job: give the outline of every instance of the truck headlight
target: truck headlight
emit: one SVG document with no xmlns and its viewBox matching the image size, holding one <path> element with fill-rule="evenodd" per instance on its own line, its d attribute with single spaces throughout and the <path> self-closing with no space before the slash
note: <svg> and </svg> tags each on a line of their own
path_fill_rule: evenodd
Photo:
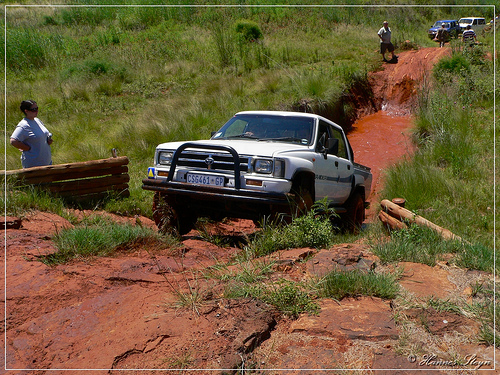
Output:
<svg viewBox="0 0 500 375">
<path fill-rule="evenodd" d="M 163 165 L 171 165 L 171 163 L 173 156 L 173 152 L 161 151 L 158 156 L 158 164 Z"/>
<path fill-rule="evenodd" d="M 273 161 L 268 159 L 256 159 L 255 161 L 254 170 L 256 173 L 271 174 L 273 171 Z"/>
</svg>

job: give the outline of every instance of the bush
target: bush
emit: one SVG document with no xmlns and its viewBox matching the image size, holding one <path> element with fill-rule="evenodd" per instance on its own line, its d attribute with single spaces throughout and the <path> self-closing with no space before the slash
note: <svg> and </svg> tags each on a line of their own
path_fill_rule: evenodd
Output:
<svg viewBox="0 0 500 375">
<path fill-rule="evenodd" d="M 249 20 L 238 20 L 235 25 L 235 29 L 236 33 L 240 35 L 242 39 L 248 42 L 254 42 L 262 38 L 263 35 L 257 23 Z"/>
<path fill-rule="evenodd" d="M 450 58 L 445 58 L 439 61 L 435 66 L 433 70 L 434 76 L 438 82 L 444 83 L 448 81 L 452 81 L 454 77 L 460 76 L 470 71 L 470 63 L 467 58 L 461 55 L 456 55 Z"/>
</svg>

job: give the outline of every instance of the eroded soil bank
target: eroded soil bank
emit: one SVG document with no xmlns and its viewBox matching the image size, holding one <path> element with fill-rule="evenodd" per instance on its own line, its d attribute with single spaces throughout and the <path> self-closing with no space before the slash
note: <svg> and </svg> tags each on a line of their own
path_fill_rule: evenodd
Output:
<svg viewBox="0 0 500 375">
<path fill-rule="evenodd" d="M 404 297 L 416 303 L 414 308 L 403 309 L 392 301 L 370 298 L 318 301 L 321 307 L 318 316 L 303 314 L 296 320 L 283 318 L 267 305 L 253 300 L 227 300 L 222 297 L 223 282 L 209 275 L 207 267 L 226 263 L 239 249 L 229 247 L 221 248 L 202 240 L 195 231 L 184 237 L 181 249 L 155 249 L 139 247 L 113 257 L 76 261 L 50 268 L 38 261 L 36 257 L 56 251 L 50 238 L 59 230 L 72 224 L 56 215 L 36 212 L 24 219 L 21 229 L 8 229 L 2 233 L 6 244 L 4 258 L 6 269 L 0 275 L 6 286 L 0 310 L 5 316 L 7 330 L 0 340 L 6 348 L 0 355 L 9 373 L 60 373 L 55 369 L 66 369 L 65 373 L 83 373 L 82 369 L 95 369 L 91 373 L 126 373 L 155 374 L 160 369 L 219 369 L 195 373 L 221 374 L 223 369 L 266 369 L 265 374 L 294 374 L 323 373 L 318 369 L 362 370 L 383 369 L 379 373 L 411 374 L 415 369 L 424 374 L 434 370 L 456 374 L 458 367 L 467 374 L 480 364 L 482 369 L 493 369 L 494 349 L 477 343 L 478 323 L 462 315 L 418 307 L 418 301 L 426 301 L 431 296 L 442 299 L 462 298 L 474 301 L 470 285 L 491 279 L 491 275 L 458 269 L 442 261 L 435 267 L 409 263 L 396 265 L 405 269 L 400 283 Z M 385 168 L 412 153 L 408 130 L 411 125 L 408 109 L 420 81 L 447 49 L 432 48 L 401 53 L 398 64 L 389 64 L 372 76 L 374 90 L 384 111 L 367 115 L 357 122 L 349 135 L 357 161 L 371 167 L 374 177 L 371 221 L 380 199 L 379 194 Z M 323 275 L 333 269 L 370 269 L 383 267 L 366 243 L 349 243 L 326 249 L 295 249 L 273 253 L 266 261 L 275 261 L 270 281 L 283 279 L 306 281 Z M 229 236 L 243 236 L 255 230 L 251 221 L 236 221 L 219 225 L 217 230 Z M 155 227 L 147 218 L 131 218 L 132 222 Z M 461 368 L 451 363 L 453 359 L 463 360 Z M 180 296 L 189 301 L 184 307 L 179 306 Z M 419 353 L 418 357 L 408 356 L 411 351 Z M 407 322 L 404 327 L 399 323 L 403 317 Z M 196 298 L 196 304 L 188 304 L 190 299 Z"/>
</svg>

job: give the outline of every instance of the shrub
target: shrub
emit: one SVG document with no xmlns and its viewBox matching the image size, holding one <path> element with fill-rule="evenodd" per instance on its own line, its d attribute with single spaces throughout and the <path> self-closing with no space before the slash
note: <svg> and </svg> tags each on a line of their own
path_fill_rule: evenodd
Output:
<svg viewBox="0 0 500 375">
<path fill-rule="evenodd" d="M 433 70 L 434 75 L 436 79 L 440 82 L 451 80 L 451 77 L 461 76 L 464 72 L 468 72 L 470 68 L 470 63 L 467 58 L 462 55 L 455 55 L 450 58 L 445 58 L 439 61 L 435 66 Z"/>
<path fill-rule="evenodd" d="M 263 37 L 263 35 L 257 23 L 249 20 L 238 20 L 235 25 L 235 29 L 236 33 L 240 35 L 241 38 L 248 42 L 253 42 L 257 41 Z"/>
</svg>

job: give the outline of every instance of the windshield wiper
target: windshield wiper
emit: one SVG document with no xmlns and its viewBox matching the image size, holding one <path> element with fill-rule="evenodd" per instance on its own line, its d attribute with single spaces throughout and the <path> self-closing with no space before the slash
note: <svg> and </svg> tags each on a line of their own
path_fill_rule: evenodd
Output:
<svg viewBox="0 0 500 375">
<path fill-rule="evenodd" d="M 308 142 L 307 139 L 304 138 L 304 139 L 293 137 L 278 137 L 274 138 L 263 138 L 259 140 L 264 141 L 270 140 L 275 141 L 289 141 L 302 143 L 304 141 Z"/>
<path fill-rule="evenodd" d="M 251 134 L 243 133 L 245 134 L 234 135 L 226 137 L 225 137 L 226 139 L 237 138 L 246 138 L 255 139 L 259 139 L 259 137 L 257 137 Z"/>
</svg>

